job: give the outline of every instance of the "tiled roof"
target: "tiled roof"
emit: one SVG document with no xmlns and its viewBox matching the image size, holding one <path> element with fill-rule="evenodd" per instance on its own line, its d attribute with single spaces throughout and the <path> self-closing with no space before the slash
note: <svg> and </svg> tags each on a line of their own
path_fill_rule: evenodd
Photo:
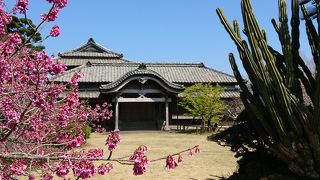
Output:
<svg viewBox="0 0 320 180">
<path fill-rule="evenodd" d="M 238 91 L 225 91 L 221 94 L 221 98 L 236 98 L 240 97 L 240 92 Z"/>
<path fill-rule="evenodd" d="M 129 63 L 130 61 L 123 59 L 118 59 L 110 58 L 112 59 L 106 58 L 108 59 L 94 58 L 69 58 L 65 57 L 64 58 L 60 58 L 56 59 L 58 60 L 63 64 L 67 66 L 79 66 L 85 64 L 89 61 L 92 63 L 124 63 L 124 62 Z"/>
<path fill-rule="evenodd" d="M 154 71 L 170 82 L 175 83 L 236 83 L 236 79 L 232 76 L 216 70 L 206 67 L 201 63 L 145 63 L 147 69 Z M 51 80 L 61 82 L 68 82 L 71 78 L 74 72 L 80 71 L 85 75 L 79 79 L 79 82 L 98 83 L 104 83 L 111 82 L 115 81 L 130 71 L 134 70 L 138 68 L 140 64 L 138 63 L 96 63 L 98 64 L 90 63 L 86 64 L 70 70 L 61 75 L 53 77 Z"/>
<path fill-rule="evenodd" d="M 97 43 L 91 38 L 90 38 L 87 43 L 76 49 L 75 49 L 59 54 L 60 57 L 85 57 L 104 58 L 122 58 L 123 56 L 122 54 L 114 52 L 102 46 Z"/>
</svg>

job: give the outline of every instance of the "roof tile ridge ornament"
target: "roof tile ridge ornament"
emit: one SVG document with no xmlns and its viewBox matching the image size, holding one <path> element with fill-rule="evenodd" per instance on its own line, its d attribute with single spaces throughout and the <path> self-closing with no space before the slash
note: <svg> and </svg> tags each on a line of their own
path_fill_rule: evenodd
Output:
<svg viewBox="0 0 320 180">
<path fill-rule="evenodd" d="M 142 70 L 146 70 L 147 68 L 146 64 L 145 63 L 141 63 L 138 68 L 138 69 Z"/>
<path fill-rule="evenodd" d="M 88 67 L 92 66 L 92 63 L 90 61 L 87 61 L 86 66 L 90 66 Z"/>
<path fill-rule="evenodd" d="M 94 39 L 93 39 L 91 36 L 88 40 L 87 44 L 90 43 L 95 43 Z"/>
</svg>

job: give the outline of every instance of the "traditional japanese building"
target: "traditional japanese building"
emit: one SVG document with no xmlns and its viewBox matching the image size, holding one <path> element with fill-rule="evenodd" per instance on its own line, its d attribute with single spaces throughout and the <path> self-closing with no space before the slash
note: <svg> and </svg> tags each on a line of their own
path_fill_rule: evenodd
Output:
<svg viewBox="0 0 320 180">
<path fill-rule="evenodd" d="M 69 82 L 72 76 L 76 72 L 81 72 L 85 75 L 79 79 L 79 97 L 82 99 L 87 99 L 91 105 L 107 101 L 113 103 L 113 118 L 109 121 L 107 126 L 117 130 L 130 130 L 169 129 L 169 125 L 175 122 L 176 120 L 185 118 L 183 109 L 177 105 L 179 101 L 181 92 L 187 87 L 197 83 L 209 83 L 213 85 L 219 84 L 221 86 L 225 87 L 225 91 L 220 98 L 225 99 L 231 99 L 239 96 L 236 79 L 232 76 L 208 67 L 201 63 L 137 63 L 124 59 L 122 54 L 117 53 L 103 47 L 90 38 L 86 44 L 76 49 L 59 54 L 59 60 L 68 67 L 67 71 L 61 75 L 52 78 L 53 81 L 60 82 Z"/>
</svg>

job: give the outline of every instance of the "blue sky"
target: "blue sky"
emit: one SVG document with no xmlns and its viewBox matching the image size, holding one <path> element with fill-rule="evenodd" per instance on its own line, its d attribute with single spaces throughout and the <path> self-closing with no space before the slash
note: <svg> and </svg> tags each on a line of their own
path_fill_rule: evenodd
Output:
<svg viewBox="0 0 320 180">
<path fill-rule="evenodd" d="M 44 44 L 49 54 L 61 52 L 75 48 L 87 42 L 88 38 L 92 37 L 100 44 L 110 49 L 123 54 L 126 59 L 142 62 L 203 62 L 207 66 L 232 74 L 228 59 L 228 53 L 231 52 L 237 53 L 235 46 L 221 24 L 216 14 L 215 9 L 219 7 L 223 10 L 226 16 L 229 20 L 238 19 L 241 26 L 242 24 L 240 5 L 240 0 L 130 0 L 92 0 L 88 1 L 80 0 L 69 0 L 67 7 L 63 9 L 57 21 L 52 24 L 47 24 L 42 33 L 46 35 L 51 26 L 55 24 L 59 25 L 62 31 L 61 37 L 48 39 Z M 252 0 L 253 7 L 262 28 L 266 30 L 269 43 L 277 49 L 279 49 L 279 43 L 270 21 L 272 17 L 277 19 L 278 15 L 277 0 L 261 1 L 263 0 Z M 47 3 L 37 0 L 30 0 L 30 17 L 37 22 L 39 22 L 39 14 L 43 13 L 47 7 Z M 310 53 L 306 41 L 302 41 L 301 53 L 310 58 Z M 302 33 L 302 39 L 306 39 L 304 31 Z"/>
</svg>

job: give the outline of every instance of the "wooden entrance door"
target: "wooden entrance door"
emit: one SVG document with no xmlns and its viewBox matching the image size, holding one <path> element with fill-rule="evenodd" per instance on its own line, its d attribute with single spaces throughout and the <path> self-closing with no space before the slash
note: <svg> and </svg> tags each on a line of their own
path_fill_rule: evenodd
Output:
<svg viewBox="0 0 320 180">
<path fill-rule="evenodd" d="M 161 122 L 164 118 L 165 113 L 163 103 L 120 103 L 119 110 L 119 128 L 122 130 L 157 130 L 161 128 Z"/>
</svg>

